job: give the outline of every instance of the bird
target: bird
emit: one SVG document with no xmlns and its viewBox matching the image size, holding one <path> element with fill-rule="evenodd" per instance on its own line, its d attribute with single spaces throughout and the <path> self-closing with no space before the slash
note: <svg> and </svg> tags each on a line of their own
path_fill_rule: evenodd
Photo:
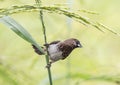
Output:
<svg viewBox="0 0 120 85">
<path fill-rule="evenodd" d="M 48 51 L 49 59 L 51 60 L 47 66 L 45 67 L 50 67 L 52 63 L 56 62 L 57 61 L 66 59 L 71 53 L 75 48 L 82 48 L 82 46 L 79 40 L 74 38 L 70 38 L 68 39 L 67 39 L 63 41 L 59 41 L 59 40 L 51 42 L 51 43 L 44 44 L 44 46 L 47 48 L 41 47 L 45 50 L 43 51 Z M 40 55 L 43 55 L 43 53 L 41 53 L 35 45 L 32 45 L 35 52 Z"/>
</svg>

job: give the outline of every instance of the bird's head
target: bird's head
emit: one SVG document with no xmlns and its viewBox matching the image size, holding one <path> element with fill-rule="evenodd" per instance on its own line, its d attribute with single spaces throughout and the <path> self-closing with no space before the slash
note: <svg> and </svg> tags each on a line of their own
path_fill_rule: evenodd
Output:
<svg viewBox="0 0 120 85">
<path fill-rule="evenodd" d="M 77 39 L 72 39 L 73 41 L 73 45 L 74 43 L 75 48 L 82 48 L 82 46 L 79 40 Z"/>
<path fill-rule="evenodd" d="M 72 38 L 65 40 L 64 43 L 69 44 L 71 47 L 76 48 L 82 48 L 82 46 L 79 40 L 74 38 Z"/>
</svg>

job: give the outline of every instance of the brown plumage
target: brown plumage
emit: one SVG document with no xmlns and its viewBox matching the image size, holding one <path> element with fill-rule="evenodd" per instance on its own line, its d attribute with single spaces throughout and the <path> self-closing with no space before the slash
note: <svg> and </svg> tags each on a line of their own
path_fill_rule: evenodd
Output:
<svg viewBox="0 0 120 85">
<path fill-rule="evenodd" d="M 51 64 L 51 63 L 55 62 L 59 60 L 63 60 L 67 57 L 69 56 L 69 55 L 74 49 L 79 47 L 80 48 L 83 46 L 81 45 L 79 40 L 73 38 L 69 38 L 71 39 L 68 39 L 64 41 L 54 41 L 48 44 L 43 45 L 46 46 L 48 49 L 49 57 L 51 61 L 50 62 L 50 66 Z M 41 53 L 33 44 L 33 47 L 36 53 L 40 55 L 41 55 Z"/>
</svg>

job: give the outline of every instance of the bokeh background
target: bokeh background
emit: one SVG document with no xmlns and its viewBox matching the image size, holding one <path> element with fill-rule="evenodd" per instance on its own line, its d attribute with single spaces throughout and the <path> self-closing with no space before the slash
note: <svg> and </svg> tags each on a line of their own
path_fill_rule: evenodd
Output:
<svg viewBox="0 0 120 85">
<path fill-rule="evenodd" d="M 64 40 L 68 38 L 76 38 L 80 40 L 84 48 L 79 49 L 75 49 L 71 54 L 66 60 L 57 62 L 53 64 L 51 68 L 53 80 L 53 85 L 119 85 L 120 75 L 120 36 L 114 34 L 108 31 L 103 29 L 106 32 L 104 33 L 91 26 L 85 26 L 78 22 L 67 17 L 63 15 L 52 13 L 44 12 L 44 19 L 47 32 L 47 38 L 49 42 L 56 40 Z M 44 56 L 40 56 L 34 53 L 31 45 L 18 36 L 4 25 L 0 23 L 0 85 L 49 85 L 47 70 L 45 67 L 46 65 L 46 61 Z M 110 29 L 115 31 L 116 33 L 120 33 L 120 0 L 51 0 L 42 0 L 42 6 L 55 6 L 56 4 L 62 7 L 70 7 L 70 10 L 79 14 L 85 17 L 87 17 L 94 21 L 102 23 Z M 39 19 L 39 12 L 19 12 L 21 13 L 12 14 L 11 16 L 24 27 L 27 29 L 27 30 L 40 45 L 44 45 L 44 41 L 41 23 Z M 8 8 L 15 5 L 31 5 L 35 4 L 35 0 L 0 0 L 0 8 Z M 93 12 L 95 13 L 88 13 Z"/>
</svg>

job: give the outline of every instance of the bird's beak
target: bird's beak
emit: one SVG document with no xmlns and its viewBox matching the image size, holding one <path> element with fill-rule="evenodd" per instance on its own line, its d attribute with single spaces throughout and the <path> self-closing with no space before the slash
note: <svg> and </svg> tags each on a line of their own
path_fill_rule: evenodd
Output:
<svg viewBox="0 0 120 85">
<path fill-rule="evenodd" d="M 78 44 L 78 47 L 80 48 L 84 47 L 80 44 Z"/>
</svg>

